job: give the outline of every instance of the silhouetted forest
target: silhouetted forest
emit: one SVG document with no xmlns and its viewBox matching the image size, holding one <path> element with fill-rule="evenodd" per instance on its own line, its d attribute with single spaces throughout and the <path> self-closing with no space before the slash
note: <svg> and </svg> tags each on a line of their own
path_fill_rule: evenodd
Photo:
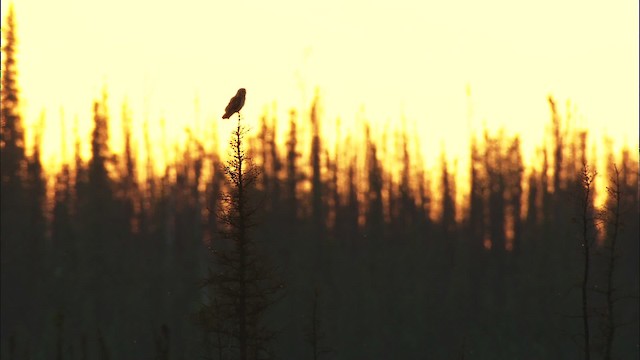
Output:
<svg viewBox="0 0 640 360">
<path fill-rule="evenodd" d="M 535 156 L 541 166 L 525 169 L 519 137 L 486 131 L 471 138 L 468 184 L 457 184 L 455 173 L 443 159 L 439 173 L 429 172 L 407 131 L 392 134 L 395 152 L 374 140 L 374 129 L 363 123 L 364 144 L 357 144 L 350 137 L 329 147 L 322 134 L 319 100 L 281 120 L 269 114 L 255 120 L 244 144 L 255 168 L 254 190 L 250 195 L 255 210 L 251 232 L 253 257 L 273 266 L 252 270 L 257 278 L 268 272 L 274 286 L 256 292 L 255 308 L 265 312 L 259 326 L 270 329 L 254 337 L 261 349 L 242 358 L 319 359 L 517 359 L 638 358 L 639 229 L 638 158 L 634 148 L 614 153 L 612 144 L 599 152 L 608 159 L 606 168 L 595 168 L 588 131 L 570 126 L 550 97 L 549 131 Z M 193 133 L 180 149 L 180 157 L 158 174 L 154 157 L 140 158 L 133 142 L 149 148 L 160 146 L 149 138 L 133 139 L 130 119 L 123 121 L 124 152 L 109 148 L 109 112 L 104 98 L 94 103 L 90 158 L 84 160 L 78 153 L 83 140 L 75 135 L 75 157 L 54 174 L 43 167 L 39 142 L 25 150 L 25 132 L 20 112 L 13 17 L 9 14 L 3 33 L 1 167 L 1 359 L 236 359 L 221 335 L 229 319 L 224 307 L 237 306 L 220 300 L 225 287 L 202 287 L 223 264 L 218 250 L 234 256 L 230 240 L 241 236 L 224 229 L 239 218 L 224 209 L 235 190 L 225 153 L 204 150 L 232 134 L 217 134 L 214 140 Z M 597 182 L 608 186 L 603 207 L 595 207 L 593 200 Z M 287 127 L 286 139 L 278 139 L 277 125 Z M 258 324 L 243 333 L 261 332 Z M 456 201 L 458 191 L 464 191 L 463 202 Z M 278 294 L 269 302 L 263 294 Z"/>
</svg>

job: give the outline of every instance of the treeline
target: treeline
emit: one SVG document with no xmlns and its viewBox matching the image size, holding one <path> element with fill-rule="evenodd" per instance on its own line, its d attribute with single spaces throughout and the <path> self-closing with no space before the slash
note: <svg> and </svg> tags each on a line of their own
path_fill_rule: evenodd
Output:
<svg viewBox="0 0 640 360">
<path fill-rule="evenodd" d="M 608 165 L 595 177 L 610 187 L 605 203 L 607 211 L 595 207 L 592 196 L 584 198 L 585 165 L 593 169 L 596 160 L 587 155 L 588 131 L 568 127 L 550 97 L 551 131 L 539 150 L 540 168 L 524 169 L 519 137 L 487 132 L 472 138 L 467 202 L 456 203 L 456 192 L 463 188 L 443 159 L 439 174 L 426 171 L 406 132 L 396 134 L 394 153 L 374 139 L 370 125 L 363 125 L 364 142 L 339 141 L 331 151 L 322 136 L 317 98 L 307 111 L 291 112 L 284 147 L 278 145 L 276 119 L 264 114 L 250 139 L 250 153 L 261 172 L 255 197 L 261 206 L 254 235 L 264 256 L 274 265 L 287 287 L 267 315 L 267 322 L 277 332 L 271 346 L 278 358 L 386 359 L 519 358 L 565 359 L 582 357 L 584 344 L 582 287 L 585 240 L 591 245 L 588 288 L 589 352 L 602 357 L 634 358 L 638 356 L 638 161 L 635 152 L 624 148 L 619 155 L 605 148 Z M 79 153 L 81 139 L 75 138 L 75 158 L 52 175 L 41 165 L 39 141 L 28 157 L 25 149 L 16 73 L 13 17 L 9 14 L 3 49 L 1 167 L 2 358 L 111 359 L 190 359 L 214 355 L 215 333 L 204 332 L 194 317 L 209 295 L 200 288 L 212 261 L 210 249 L 222 243 L 217 217 L 220 195 L 229 189 L 223 170 L 222 154 L 205 150 L 211 140 L 192 135 L 180 151 L 180 158 L 158 175 L 152 155 L 142 160 L 134 150 L 130 118 L 123 118 L 124 152 L 116 154 L 109 146 L 109 117 L 105 99 L 94 102 L 90 157 L 84 160 Z M 150 155 L 153 145 L 148 133 L 142 141 Z M 52 177 L 54 190 L 47 197 L 47 180 Z"/>
</svg>

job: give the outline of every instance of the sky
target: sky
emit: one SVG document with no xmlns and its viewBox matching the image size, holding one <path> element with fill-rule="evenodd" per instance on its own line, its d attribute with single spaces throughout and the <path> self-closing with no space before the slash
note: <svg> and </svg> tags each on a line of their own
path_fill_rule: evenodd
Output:
<svg viewBox="0 0 640 360">
<path fill-rule="evenodd" d="M 588 128 L 597 142 L 605 133 L 613 138 L 617 147 L 625 143 L 638 146 L 638 2 L 634 0 L 588 1 L 581 0 L 489 1 L 460 0 L 433 2 L 404 0 L 386 1 L 326 0 L 313 2 L 288 0 L 257 1 L 179 0 L 13 0 L 17 21 L 19 82 L 24 118 L 29 128 L 45 113 L 44 161 L 60 161 L 61 117 L 71 137 L 74 119 L 78 119 L 81 138 L 89 137 L 92 103 L 107 88 L 111 116 L 119 120 L 123 101 L 127 102 L 138 133 L 146 119 L 157 136 L 160 122 L 164 118 L 170 138 L 184 136 L 184 127 L 204 129 L 216 121 L 223 133 L 231 123 L 220 119 L 228 100 L 241 86 L 248 90 L 243 114 L 250 123 L 275 102 L 282 125 L 290 107 L 308 108 L 317 87 L 321 93 L 324 124 L 333 124 L 338 116 L 346 130 L 356 130 L 356 118 L 365 118 L 381 128 L 399 124 L 403 118 L 414 125 L 428 164 L 435 164 L 443 148 L 450 159 L 467 160 L 469 131 L 504 128 L 510 134 L 520 134 L 526 158 L 540 144 L 550 117 L 547 95 L 554 95 L 564 113 L 568 101 L 578 123 Z M 3 23 L 9 1 L 2 1 Z"/>
</svg>

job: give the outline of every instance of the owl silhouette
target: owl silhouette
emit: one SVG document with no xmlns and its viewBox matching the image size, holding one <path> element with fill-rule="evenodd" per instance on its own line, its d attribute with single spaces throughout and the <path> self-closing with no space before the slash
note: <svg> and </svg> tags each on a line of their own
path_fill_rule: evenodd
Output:
<svg viewBox="0 0 640 360">
<path fill-rule="evenodd" d="M 240 88 L 237 92 L 235 96 L 229 101 L 229 103 L 225 109 L 225 113 L 222 117 L 223 119 L 227 119 L 237 112 L 241 110 L 245 102 L 246 89 Z"/>
</svg>

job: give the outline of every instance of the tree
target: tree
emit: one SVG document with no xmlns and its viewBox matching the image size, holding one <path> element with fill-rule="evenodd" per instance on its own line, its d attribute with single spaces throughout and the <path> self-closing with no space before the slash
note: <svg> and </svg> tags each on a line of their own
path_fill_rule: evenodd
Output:
<svg viewBox="0 0 640 360">
<path fill-rule="evenodd" d="M 21 116 L 19 112 L 19 93 L 17 84 L 16 53 L 16 37 L 14 7 L 11 3 L 6 20 L 6 26 L 2 29 L 4 34 L 0 100 L 0 215 L 0 242 L 2 298 L 2 341 L 9 331 L 16 331 L 18 315 L 27 313 L 29 295 L 27 289 L 31 286 L 28 263 L 34 259 L 29 257 L 27 245 L 25 239 L 27 229 L 24 181 L 26 177 L 27 160 L 25 156 L 24 134 Z"/>
<path fill-rule="evenodd" d="M 319 308 L 319 292 L 317 288 L 315 288 L 313 296 L 311 310 L 311 316 L 309 326 L 305 333 L 305 337 L 312 349 L 312 356 L 313 360 L 318 360 L 323 355 L 330 353 L 332 350 L 322 344 L 325 338 L 325 334 L 322 328 L 322 324 L 318 306 Z"/>
<path fill-rule="evenodd" d="M 451 241 L 452 243 L 452 237 L 455 230 L 456 223 L 455 195 L 454 181 L 455 175 L 452 176 L 449 172 L 447 161 L 443 152 L 441 157 L 442 173 L 442 178 L 441 182 L 442 186 L 442 202 L 441 206 L 442 216 L 441 220 L 445 241 L 447 241 L 447 247 Z"/>
<path fill-rule="evenodd" d="M 1 126 L 0 139 L 2 186 L 9 191 L 5 186 L 17 187 L 25 165 L 24 133 L 22 125 L 22 121 L 19 111 L 19 93 L 17 84 L 16 51 L 15 18 L 13 4 L 11 4 L 9 10 L 4 31 L 5 35 L 5 43 L 2 48 L 4 55 L 4 61 L 2 71 L 1 107 L 0 114 Z"/>
<path fill-rule="evenodd" d="M 404 231 L 414 226 L 417 218 L 415 203 L 411 181 L 411 172 L 412 166 L 415 166 L 410 157 L 407 131 L 405 125 L 405 121 L 403 121 L 403 129 L 402 134 L 398 136 L 396 140 L 399 144 L 401 151 L 401 157 L 402 167 L 400 181 L 398 185 L 398 191 L 400 195 L 400 201 L 399 220 Z"/>
<path fill-rule="evenodd" d="M 470 201 L 468 210 L 469 226 L 469 230 L 471 237 L 472 244 L 471 245 L 476 252 L 482 249 L 485 236 L 485 205 L 486 179 L 483 175 L 482 171 L 486 169 L 483 165 L 482 158 L 476 137 L 471 137 L 470 176 Z"/>
<path fill-rule="evenodd" d="M 455 242 L 456 225 L 455 190 L 455 175 L 449 172 L 445 154 L 444 151 L 441 155 L 442 172 L 441 177 L 442 190 L 441 207 L 441 222 L 442 236 L 441 243 L 443 251 L 444 269 L 451 270 L 455 265 Z"/>
<path fill-rule="evenodd" d="M 230 340 L 231 355 L 242 360 L 253 360 L 269 358 L 268 344 L 274 334 L 264 323 L 264 316 L 267 309 L 273 302 L 284 285 L 276 279 L 274 269 L 265 261 L 251 235 L 251 229 L 257 225 L 254 219 L 257 209 L 251 198 L 259 173 L 242 144 L 248 129 L 241 125 L 240 114 L 230 142 L 230 159 L 226 162 L 225 173 L 229 182 L 229 190 L 221 195 L 221 202 L 217 213 L 221 238 L 231 242 L 218 244 L 213 251 L 215 261 L 215 268 L 209 270 L 209 275 L 202 283 L 212 290 L 213 300 L 203 305 L 197 315 L 197 321 L 207 331 Z"/>
<path fill-rule="evenodd" d="M 365 229 L 367 237 L 377 242 L 383 238 L 384 228 L 383 198 L 382 194 L 383 190 L 383 171 L 378 157 L 376 144 L 371 140 L 370 129 L 368 125 L 365 128 L 365 138 L 367 148 L 366 157 L 366 161 L 367 181 L 368 185 L 366 197 L 366 207 L 367 205 L 366 216 Z"/>
<path fill-rule="evenodd" d="M 139 197 L 138 177 L 136 165 L 137 161 L 134 146 L 132 142 L 132 122 L 129 109 L 125 102 L 122 111 L 122 127 L 124 143 L 123 160 L 123 164 L 120 177 L 120 196 L 122 200 L 121 208 L 123 218 L 127 223 L 123 233 L 127 234 L 139 232 L 139 220 L 140 216 L 139 211 L 136 207 Z"/>
<path fill-rule="evenodd" d="M 27 313 L 32 331 L 37 332 L 40 318 L 46 316 L 43 312 L 47 304 L 44 294 L 48 291 L 48 273 L 45 265 L 50 258 L 45 254 L 46 246 L 47 220 L 45 216 L 46 200 L 46 179 L 40 157 L 41 151 L 42 117 L 40 126 L 36 133 L 33 149 L 33 153 L 28 159 L 23 188 L 25 192 L 23 199 L 24 213 L 24 230 L 21 238 L 23 245 L 19 246 L 25 251 L 21 260 L 30 263 L 25 268 L 23 288 L 27 291 L 27 298 L 21 301 L 32 310 Z"/>
<path fill-rule="evenodd" d="M 93 102 L 93 128 L 91 136 L 91 157 L 86 166 L 82 165 L 78 153 L 76 182 L 77 214 L 76 219 L 79 228 L 77 241 L 80 260 L 78 281 L 83 281 L 89 284 L 86 292 L 80 291 L 85 302 L 96 308 L 94 314 L 83 314 L 83 320 L 89 322 L 96 321 L 103 331 L 105 341 L 111 340 L 117 314 L 119 310 L 122 288 L 114 283 L 121 271 L 122 255 L 118 257 L 113 256 L 117 251 L 124 252 L 120 230 L 124 228 L 120 214 L 116 206 L 115 182 L 109 170 L 113 164 L 112 157 L 108 144 L 108 129 L 109 119 L 107 109 L 107 95 L 105 90 L 102 100 Z"/>
<path fill-rule="evenodd" d="M 581 180 L 579 198 L 580 222 L 581 229 L 580 238 L 581 245 L 583 252 L 584 265 L 581 283 L 582 319 L 583 323 L 584 339 L 584 355 L 586 360 L 590 360 L 590 339 L 589 316 L 588 289 L 591 255 L 591 241 L 589 231 L 591 221 L 593 221 L 592 214 L 592 198 L 593 182 L 596 175 L 595 171 L 590 171 L 586 164 L 584 164 L 581 175 Z"/>
<path fill-rule="evenodd" d="M 315 235 L 317 233 L 317 239 L 323 240 L 325 235 L 326 215 L 325 210 L 325 206 L 323 198 L 323 188 L 321 162 L 321 156 L 322 148 L 320 135 L 319 112 L 319 96 L 317 92 L 312 105 L 310 117 L 312 130 L 310 161 L 312 170 L 311 179 L 311 195 L 312 215 Z"/>
<path fill-rule="evenodd" d="M 615 315 L 618 311 L 614 312 L 618 302 L 624 298 L 616 286 L 616 281 L 615 276 L 618 271 L 620 252 L 618 243 L 622 225 L 622 210 L 621 205 L 622 195 L 621 170 L 613 163 L 610 178 L 610 186 L 607 187 L 608 198 L 600 216 L 605 224 L 605 237 L 602 249 L 605 257 L 604 286 L 603 290 L 595 289 L 606 297 L 606 303 L 604 311 L 602 315 L 602 334 L 604 342 L 603 355 L 604 359 L 608 360 L 612 359 L 614 338 L 617 329 L 623 325 L 617 322 Z"/>
<path fill-rule="evenodd" d="M 291 110 L 290 113 L 289 130 L 288 139 L 286 145 L 286 183 L 285 187 L 286 191 L 286 208 L 287 214 L 286 218 L 289 220 L 295 220 L 298 214 L 297 204 L 298 200 L 298 184 L 302 178 L 298 168 L 298 160 L 300 156 L 298 148 L 298 137 L 296 125 L 296 114 L 295 110 Z"/>
<path fill-rule="evenodd" d="M 552 117 L 552 134 L 554 142 L 553 145 L 554 163 L 553 191 L 558 194 L 561 188 L 563 156 L 562 150 L 564 143 L 561 131 L 560 116 L 557 109 L 556 103 L 552 96 L 548 96 L 548 101 L 551 109 Z"/>
</svg>

